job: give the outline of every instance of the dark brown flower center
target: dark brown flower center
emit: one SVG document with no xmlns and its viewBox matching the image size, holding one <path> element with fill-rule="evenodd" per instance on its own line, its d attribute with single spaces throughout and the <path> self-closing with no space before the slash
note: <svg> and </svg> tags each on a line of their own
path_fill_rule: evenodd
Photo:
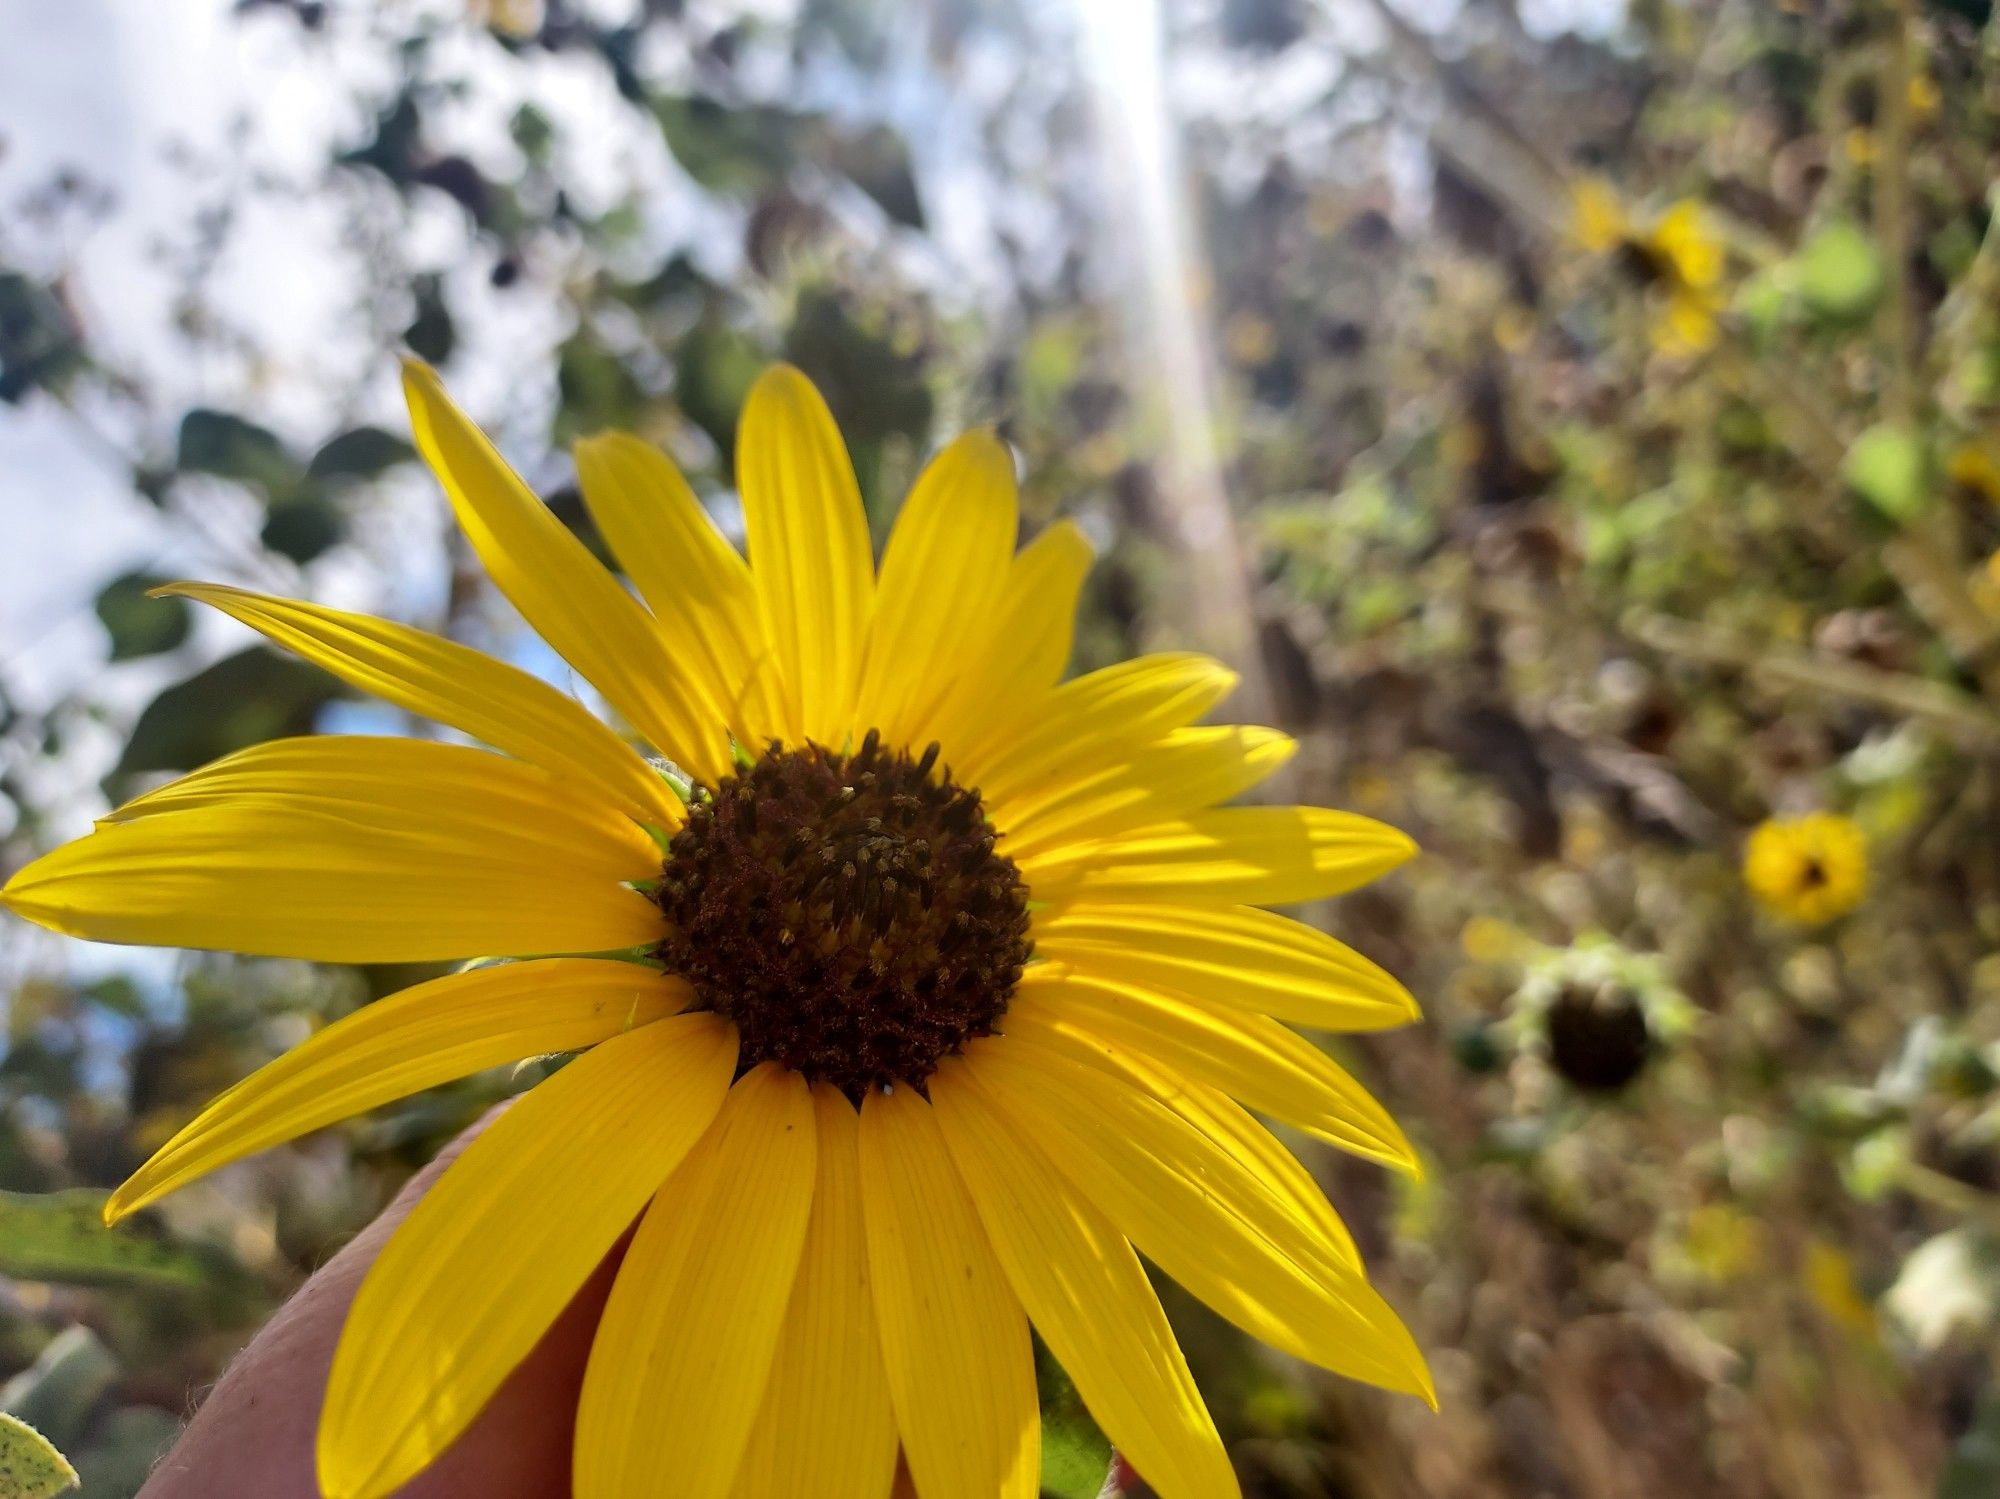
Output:
<svg viewBox="0 0 2000 1499">
<path fill-rule="evenodd" d="M 664 966 L 693 985 L 697 1004 L 730 1018 L 740 1034 L 740 1068 L 772 1059 L 857 1097 L 873 1085 L 923 1082 L 943 1058 L 989 1030 L 1004 1010 L 1031 952 L 1025 886 L 982 815 L 978 794 L 953 784 L 933 744 L 919 760 L 883 749 L 872 731 L 854 753 L 774 745 L 752 766 L 692 795 L 687 822 L 671 842 L 657 896 L 671 933 L 656 950 Z"/>
</svg>

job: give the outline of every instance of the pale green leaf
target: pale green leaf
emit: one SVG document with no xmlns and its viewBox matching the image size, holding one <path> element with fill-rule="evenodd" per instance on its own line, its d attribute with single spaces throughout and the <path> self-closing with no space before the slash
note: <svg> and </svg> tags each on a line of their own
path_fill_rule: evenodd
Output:
<svg viewBox="0 0 2000 1499">
<path fill-rule="evenodd" d="M 75 1470 L 63 1455 L 33 1427 L 11 1415 L 0 1413 L 0 1499 L 46 1499 L 79 1485 L 79 1479 Z"/>
</svg>

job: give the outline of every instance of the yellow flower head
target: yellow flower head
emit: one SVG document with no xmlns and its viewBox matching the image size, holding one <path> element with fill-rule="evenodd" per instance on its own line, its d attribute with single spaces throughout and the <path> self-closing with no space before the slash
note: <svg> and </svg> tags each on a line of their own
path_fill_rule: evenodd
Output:
<svg viewBox="0 0 2000 1499">
<path fill-rule="evenodd" d="M 1414 1172 L 1409 1141 L 1352 1077 L 1287 1025 L 1369 1031 L 1413 1019 L 1412 1000 L 1391 977 L 1322 933 L 1262 909 L 1340 895 L 1405 862 L 1411 841 L 1366 817 L 1309 807 L 1229 806 L 1286 760 L 1292 743 L 1266 728 L 1196 726 L 1235 681 L 1207 657 L 1157 654 L 1063 682 L 1088 546 L 1074 525 L 1054 525 L 1019 552 L 1013 457 L 987 432 L 950 443 L 916 481 L 877 565 L 850 461 L 822 398 L 795 369 L 768 371 L 747 398 L 735 461 L 749 556 L 738 554 L 664 455 L 627 435 L 593 437 L 576 452 L 584 501 L 637 591 L 628 592 L 527 488 L 423 366 L 405 373 L 416 441 L 497 586 L 644 743 L 642 749 L 552 685 L 455 643 L 391 622 L 216 585 L 176 585 L 337 675 L 487 746 L 415 738 L 311 737 L 260 744 L 141 797 L 13 876 L 0 901 L 26 919 L 81 937 L 371 964 L 519 955 L 420 984 L 334 1023 L 213 1102 L 110 1198 L 114 1220 L 229 1162 L 413 1092 L 530 1056 L 580 1051 L 469 1144 L 390 1239 L 354 1300 L 329 1376 L 316 1462 L 327 1499 L 380 1499 L 427 1467 L 466 1427 L 636 1220 L 591 1351 L 577 1415 L 573 1491 L 582 1499 L 887 1496 L 901 1456 L 920 1499 L 1032 1499 L 1040 1462 L 1031 1322 L 1120 1452 L 1169 1499 L 1216 1499 L 1239 1490 L 1138 1255 L 1255 1335 L 1323 1368 L 1432 1399 L 1425 1363 L 1314 1182 L 1250 1108 L 1365 1157 Z"/>
<path fill-rule="evenodd" d="M 1724 265 L 1724 247 L 1705 220 L 1699 202 L 1687 198 L 1677 203 L 1654 224 L 1643 240 L 1670 271 L 1672 279 L 1682 288 L 1698 290 L 1712 287 L 1719 282 Z"/>
<path fill-rule="evenodd" d="M 1834 813 L 1814 813 L 1796 819 L 1768 820 L 1752 831 L 1745 852 L 1744 877 L 1751 890 L 1765 906 L 1780 917 L 1802 925 L 1820 925 L 1849 912 L 1862 900 L 1867 888 L 1868 866 L 1865 838 L 1854 821 Z"/>
<path fill-rule="evenodd" d="M 1967 442 L 1954 449 L 1947 462 L 1947 475 L 1954 484 L 1980 495 L 1990 502 L 2000 506 L 2000 466 L 1986 447 Z"/>
<path fill-rule="evenodd" d="M 1907 96 L 1911 112 L 1918 120 L 1925 120 L 1935 114 L 1941 102 L 1941 93 L 1935 81 L 1925 72 L 1917 71 L 1908 79 Z"/>
<path fill-rule="evenodd" d="M 1722 282 L 1727 250 L 1695 199 L 1682 199 L 1643 229 L 1628 216 L 1614 189 L 1600 178 L 1585 177 L 1571 186 L 1571 237 L 1583 250 L 1600 255 L 1617 251 L 1636 276 L 1655 290 L 1658 300 L 1649 331 L 1652 341 L 1661 352 L 1677 357 L 1698 353 L 1712 347 L 1718 337 Z"/>
<path fill-rule="evenodd" d="M 1848 1333 L 1870 1339 L 1876 1334 L 1878 1323 L 1875 1307 L 1863 1293 L 1855 1277 L 1853 1261 L 1845 1252 L 1823 1241 L 1815 1240 L 1807 1245 L 1802 1268 L 1802 1279 L 1809 1298 L 1826 1316 Z"/>
<path fill-rule="evenodd" d="M 1586 176 L 1572 183 L 1570 235 L 1579 247 L 1591 254 L 1602 254 L 1617 248 L 1630 233 L 1630 223 L 1616 190 L 1601 177 Z"/>
<path fill-rule="evenodd" d="M 1685 289 L 1671 290 L 1654 316 L 1650 330 L 1651 341 L 1661 353 L 1676 357 L 1684 357 L 1703 352 L 1714 345 L 1719 335 L 1718 304 L 1714 298 L 1703 292 Z"/>
</svg>

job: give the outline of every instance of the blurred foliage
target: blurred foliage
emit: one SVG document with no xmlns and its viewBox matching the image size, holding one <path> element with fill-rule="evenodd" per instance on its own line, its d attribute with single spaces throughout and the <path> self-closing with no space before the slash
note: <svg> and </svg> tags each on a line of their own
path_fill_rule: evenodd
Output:
<svg viewBox="0 0 2000 1499">
<path fill-rule="evenodd" d="M 1184 291 L 1212 360 L 1212 430 L 1257 612 L 1253 687 L 1304 745 L 1287 789 L 1410 828 L 1429 857 L 1325 916 L 1425 999 L 1425 1025 L 1341 1046 L 1433 1158 L 1424 1183 L 1405 1186 L 1301 1143 L 1434 1360 L 1441 1416 L 1289 1366 L 1169 1294 L 1193 1364 L 1255 1493 L 1277 1496 L 1970 1496 L 1995 1490 L 2000 1433 L 2000 549 L 2000 26 L 1976 0 L 1639 0 L 1592 9 L 1470 0 L 1449 8 L 1272 0 L 1169 5 L 1173 92 L 1203 264 Z M 440 362 L 566 522 L 591 537 L 561 447 L 611 424 L 665 445 L 727 525 L 736 408 L 763 362 L 793 358 L 828 391 L 878 525 L 941 433 L 993 420 L 1020 452 L 1030 524 L 1073 513 L 1105 544 L 1078 645 L 1080 665 L 1186 638 L 1198 610 L 1159 374 L 1124 338 L 1178 309 L 1130 305 L 1138 223 L 1092 135 L 1093 103 L 1062 8 L 941 0 L 912 14 L 867 0 L 810 0 L 795 12 L 647 0 L 615 22 L 556 0 L 425 11 L 242 0 L 237 23 L 365 52 L 362 111 L 310 192 L 341 220 L 370 374 L 354 388 L 327 374 L 311 421 L 271 400 L 259 343 L 212 304 L 227 212 L 173 309 L 189 362 L 222 371 L 193 405 L 131 366 L 84 313 L 64 229 L 109 212 L 85 182 L 57 182 L 0 234 L 0 403 L 107 451 L 174 538 L 176 568 L 384 611 L 504 652 L 523 642 L 443 526 L 394 415 L 394 350 Z M 132 1493 L 192 1399 L 261 1319 L 435 1147 L 521 1079 L 483 1076 L 229 1170 L 112 1237 L 89 1232 L 88 1205 L 219 1089 L 332 1017 L 425 975 L 207 957 L 107 961 L 10 924 L 0 931 L 0 1350 L 8 1409 L 69 1450 L 93 1499 Z M 145 595 L 166 570 L 147 560 L 96 593 L 107 667 L 30 704 L 0 672 L 0 862 L 10 867 L 160 774 L 359 711 L 330 680 Z M 1751 829 L 1820 810 L 1848 817 L 1868 840 L 1869 890 L 1852 913 L 1809 927 L 1761 912 L 1740 875 Z M 583 76 L 660 155 L 608 199 L 567 181 L 603 149 L 591 125 L 493 82 Z M 1104 1454 L 1072 1394 L 1049 1377 L 1051 1491 L 1085 1493 Z M 953 230 L 968 203 L 981 206 L 985 248 Z M 1577 33 L 1529 23 L 1535 10 L 1580 14 Z M 496 357 L 489 321 L 534 331 Z"/>
</svg>

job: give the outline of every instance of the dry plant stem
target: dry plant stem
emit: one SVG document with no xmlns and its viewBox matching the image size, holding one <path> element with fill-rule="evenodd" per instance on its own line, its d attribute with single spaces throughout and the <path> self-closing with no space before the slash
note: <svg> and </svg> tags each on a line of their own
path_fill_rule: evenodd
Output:
<svg viewBox="0 0 2000 1499">
<path fill-rule="evenodd" d="M 1914 431 L 1918 405 L 1913 360 L 1913 325 L 1908 271 L 1911 0 L 1894 0 L 1885 48 L 1880 93 L 1882 137 L 1875 187 L 1876 228 L 1887 279 L 1879 326 L 1889 378 L 1887 394 L 1888 417 L 1901 431 Z"/>
<path fill-rule="evenodd" d="M 1822 1316 L 1817 1327 L 1817 1358 L 1826 1371 L 1830 1393 L 1865 1481 L 1866 1492 L 1881 1499 L 1922 1499 L 1927 1491 L 1907 1446 L 1907 1437 L 1897 1431 L 1896 1416 L 1879 1373 L 1864 1360 L 1865 1349 Z"/>
<path fill-rule="evenodd" d="M 1990 1229 L 2000 1229 L 2000 1198 L 1920 1163 L 1906 1161 L 1896 1170 L 1896 1185 L 1911 1196 L 1953 1215 L 1982 1222 Z"/>
<path fill-rule="evenodd" d="M 1965 741 L 1982 745 L 2000 742 L 2000 715 L 1987 710 L 1978 699 L 1927 679 L 1819 655 L 1797 648 L 1769 642 L 1750 642 L 1708 626 L 1663 615 L 1638 615 L 1627 621 L 1627 632 L 1637 641 L 1663 653 L 1746 671 L 1776 683 L 1826 692 L 1925 719 Z"/>
</svg>

